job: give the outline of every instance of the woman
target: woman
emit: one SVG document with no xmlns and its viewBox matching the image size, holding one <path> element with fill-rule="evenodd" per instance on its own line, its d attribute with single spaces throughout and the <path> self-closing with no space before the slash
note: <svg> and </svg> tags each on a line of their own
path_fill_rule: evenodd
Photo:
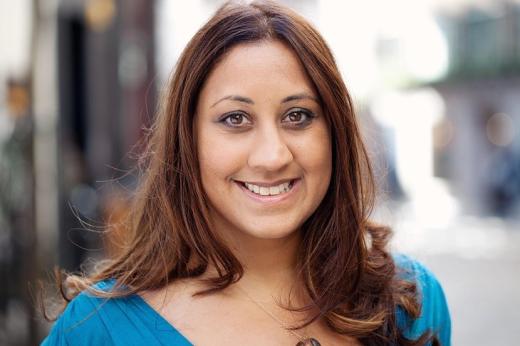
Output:
<svg viewBox="0 0 520 346">
<path fill-rule="evenodd" d="M 153 129 L 149 151 L 149 165 L 132 211 L 128 229 L 128 242 L 119 255 L 90 278 L 70 277 L 65 281 L 67 299 L 73 298 L 43 344 L 236 345 L 418 345 L 449 342 L 450 320 L 441 287 L 429 271 L 406 256 L 390 256 L 385 247 L 391 230 L 368 221 L 373 199 L 371 170 L 360 136 L 351 101 L 328 47 L 314 28 L 297 14 L 275 3 L 262 1 L 249 4 L 226 3 L 192 39 L 182 54 L 169 85 L 162 110 Z"/>
</svg>

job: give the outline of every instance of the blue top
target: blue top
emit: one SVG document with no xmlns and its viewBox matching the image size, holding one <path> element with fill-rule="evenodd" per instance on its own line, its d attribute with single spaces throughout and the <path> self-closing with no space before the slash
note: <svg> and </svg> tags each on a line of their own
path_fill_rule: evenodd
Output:
<svg viewBox="0 0 520 346">
<path fill-rule="evenodd" d="M 54 325 L 50 333 L 43 342 L 43 346 L 56 345 L 151 345 L 172 345 L 185 346 L 192 345 L 188 340 L 138 295 L 132 295 L 127 297 L 110 299 L 98 298 L 83 292 L 71 301 L 63 313 Z M 416 338 L 429 328 L 436 333 L 443 346 L 450 345 L 451 323 L 446 300 L 442 288 L 433 274 L 420 263 L 403 255 L 394 255 L 398 267 L 404 269 L 403 276 L 407 279 L 415 279 L 422 297 L 422 309 L 420 317 L 416 319 L 410 318 L 401 308 L 396 312 L 399 326 L 408 338 Z M 112 281 L 99 282 L 96 287 L 102 289 L 110 289 Z"/>
</svg>

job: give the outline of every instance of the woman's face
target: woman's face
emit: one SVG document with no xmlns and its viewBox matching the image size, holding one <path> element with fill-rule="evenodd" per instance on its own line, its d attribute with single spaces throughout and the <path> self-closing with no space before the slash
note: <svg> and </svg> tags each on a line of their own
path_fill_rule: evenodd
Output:
<svg viewBox="0 0 520 346">
<path fill-rule="evenodd" d="M 297 230 L 319 205 L 328 189 L 331 173 L 331 141 L 326 120 L 313 87 L 294 52 L 277 40 L 237 45 L 229 51 L 210 73 L 202 89 L 197 103 L 196 120 L 196 132 L 202 184 L 209 199 L 214 226 L 226 234 L 248 235 L 256 238 L 271 239 L 287 237 Z"/>
</svg>

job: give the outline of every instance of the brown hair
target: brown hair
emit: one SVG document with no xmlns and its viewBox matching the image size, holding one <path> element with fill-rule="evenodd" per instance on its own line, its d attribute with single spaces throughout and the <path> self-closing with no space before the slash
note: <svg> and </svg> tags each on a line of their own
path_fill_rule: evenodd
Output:
<svg viewBox="0 0 520 346">
<path fill-rule="evenodd" d="M 318 32 L 304 19 L 289 9 L 269 1 L 256 1 L 249 4 L 227 3 L 196 33 L 183 52 L 167 89 L 160 113 L 152 129 L 141 186 L 136 195 L 126 230 L 127 242 L 116 257 L 89 278 L 71 276 L 65 282 L 66 289 L 76 288 L 72 294 L 64 294 L 67 300 L 93 283 L 107 279 L 115 279 L 118 286 L 127 288 L 105 294 L 112 297 L 128 295 L 147 290 L 160 288 L 179 278 L 199 277 L 211 264 L 219 274 L 207 281 L 208 289 L 201 294 L 207 294 L 227 287 L 241 278 L 243 271 L 241 264 L 222 240 L 211 230 L 207 198 L 202 188 L 193 125 L 195 106 L 202 86 L 210 71 L 229 49 L 237 44 L 266 40 L 280 40 L 296 53 L 315 87 L 330 127 L 332 142 L 333 172 L 328 190 L 319 207 L 302 226 L 302 241 L 297 261 L 299 270 L 313 303 L 302 310 L 318 307 L 319 315 L 310 316 L 306 324 L 322 317 L 333 331 L 355 337 L 367 345 L 416 345 L 426 343 L 431 337 L 427 332 L 417 340 L 407 340 L 397 326 L 395 311 L 400 306 L 410 317 L 418 317 L 420 308 L 417 300 L 415 284 L 398 279 L 394 262 L 386 248 L 391 229 L 371 223 L 368 218 L 374 203 L 374 184 L 367 154 L 363 144 L 351 100 L 330 50 Z"/>
</svg>

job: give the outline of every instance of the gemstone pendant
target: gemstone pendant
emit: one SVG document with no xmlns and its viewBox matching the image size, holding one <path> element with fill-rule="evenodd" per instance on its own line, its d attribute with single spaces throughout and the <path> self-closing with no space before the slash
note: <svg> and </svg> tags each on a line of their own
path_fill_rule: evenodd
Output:
<svg viewBox="0 0 520 346">
<path fill-rule="evenodd" d="M 316 339 L 312 338 L 308 338 L 306 339 L 301 341 L 296 344 L 296 346 L 321 346 L 321 345 Z"/>
</svg>

